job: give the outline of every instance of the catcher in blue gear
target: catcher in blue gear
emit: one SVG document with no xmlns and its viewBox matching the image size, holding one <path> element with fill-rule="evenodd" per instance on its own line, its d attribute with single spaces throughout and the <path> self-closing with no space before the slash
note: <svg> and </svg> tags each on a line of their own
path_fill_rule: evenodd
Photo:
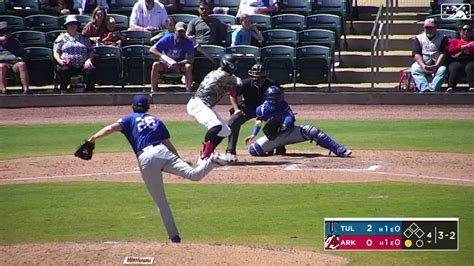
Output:
<svg viewBox="0 0 474 266">
<path fill-rule="evenodd" d="M 299 143 L 307 141 L 315 141 L 317 145 L 327 149 L 338 156 L 343 157 L 349 157 L 352 153 L 352 151 L 339 144 L 323 131 L 312 125 L 295 125 L 295 117 L 288 103 L 283 98 L 282 90 L 276 86 L 272 86 L 266 90 L 266 99 L 263 104 L 257 107 L 256 112 L 256 123 L 251 134 L 245 140 L 248 145 L 248 150 L 251 156 L 264 156 L 271 155 L 275 148 L 283 145 Z M 254 141 L 264 122 L 266 122 L 263 129 L 265 136 Z"/>
</svg>

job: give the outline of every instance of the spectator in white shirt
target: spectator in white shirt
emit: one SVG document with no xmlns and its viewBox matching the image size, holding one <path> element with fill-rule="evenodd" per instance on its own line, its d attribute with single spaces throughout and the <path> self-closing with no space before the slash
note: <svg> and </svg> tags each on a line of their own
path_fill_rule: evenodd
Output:
<svg viewBox="0 0 474 266">
<path fill-rule="evenodd" d="M 137 30 L 156 31 L 160 29 L 166 28 L 168 15 L 164 5 L 157 1 L 151 0 L 139 0 L 134 6 L 130 18 L 130 30 Z"/>
</svg>

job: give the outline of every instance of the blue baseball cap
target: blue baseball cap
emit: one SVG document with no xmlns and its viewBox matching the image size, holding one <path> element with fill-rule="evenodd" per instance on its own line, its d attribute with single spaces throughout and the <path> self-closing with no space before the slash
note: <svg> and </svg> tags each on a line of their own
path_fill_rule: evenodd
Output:
<svg viewBox="0 0 474 266">
<path fill-rule="evenodd" d="M 149 106 L 148 97 L 147 97 L 143 95 L 139 95 L 135 96 L 133 101 L 133 105 L 139 107 L 147 107 Z"/>
</svg>

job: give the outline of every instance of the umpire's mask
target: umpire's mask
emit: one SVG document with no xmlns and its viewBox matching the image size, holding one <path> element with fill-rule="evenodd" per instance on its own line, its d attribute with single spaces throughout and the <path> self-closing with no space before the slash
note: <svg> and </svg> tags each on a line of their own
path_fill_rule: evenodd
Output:
<svg viewBox="0 0 474 266">
<path fill-rule="evenodd" d="M 252 66 L 252 67 L 248 72 L 249 75 L 251 79 L 251 85 L 254 87 L 261 88 L 265 82 L 267 77 L 267 73 L 265 67 L 261 64 L 256 64 Z"/>
</svg>

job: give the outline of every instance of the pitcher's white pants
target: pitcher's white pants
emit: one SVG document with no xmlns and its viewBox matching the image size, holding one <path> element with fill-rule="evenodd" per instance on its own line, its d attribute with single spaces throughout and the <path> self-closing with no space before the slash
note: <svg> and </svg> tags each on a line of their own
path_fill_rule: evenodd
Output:
<svg viewBox="0 0 474 266">
<path fill-rule="evenodd" d="M 171 173 L 193 181 L 199 181 L 216 166 L 210 159 L 205 160 L 202 164 L 198 165 L 194 168 L 173 153 L 165 146 L 160 144 L 156 146 L 150 146 L 144 149 L 144 151 L 138 158 L 138 162 L 142 177 L 149 192 L 157 206 L 170 239 L 179 234 L 178 230 L 168 203 L 164 189 L 162 172 Z"/>
</svg>

